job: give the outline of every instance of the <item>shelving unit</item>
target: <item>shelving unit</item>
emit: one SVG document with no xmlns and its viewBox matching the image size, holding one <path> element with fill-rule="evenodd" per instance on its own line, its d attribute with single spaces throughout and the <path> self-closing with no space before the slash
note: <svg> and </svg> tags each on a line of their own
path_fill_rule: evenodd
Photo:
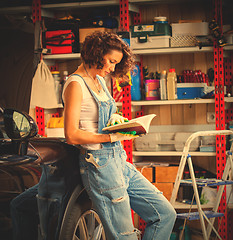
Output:
<svg viewBox="0 0 233 240">
<path fill-rule="evenodd" d="M 213 63 L 212 63 L 215 69 L 215 84 L 216 86 L 215 99 L 187 100 L 163 101 L 142 101 L 136 102 L 132 101 L 131 105 L 134 106 L 164 106 L 164 107 L 172 105 L 203 104 L 215 104 L 216 124 L 216 129 L 225 129 L 225 103 L 232 103 L 232 98 L 223 98 L 223 87 L 224 83 L 223 81 L 224 77 L 223 72 L 223 51 L 230 51 L 233 49 L 231 45 L 225 46 L 223 49 L 217 48 L 215 44 L 214 47 L 203 47 L 201 50 L 197 47 L 175 48 L 147 49 L 141 49 L 133 50 L 134 53 L 143 56 L 143 63 L 148 64 L 152 66 L 153 63 L 158 69 L 165 66 L 164 62 L 167 61 L 169 62 L 168 55 L 172 57 L 171 63 L 174 63 L 176 60 L 174 55 L 177 54 L 178 58 L 178 62 L 184 61 L 184 65 L 190 65 L 185 63 L 187 59 L 188 61 L 188 57 L 181 58 L 181 54 L 184 54 L 186 57 L 189 53 L 190 58 L 196 58 L 200 60 L 203 58 L 204 54 L 210 54 L 214 53 L 212 58 L 214 59 Z M 221 148 L 225 148 L 225 137 L 217 136 L 217 143 L 218 149 L 217 153 L 199 153 L 191 152 L 192 156 L 197 156 L 196 153 L 200 156 L 204 155 L 209 156 L 213 154 L 212 156 L 216 156 L 217 176 L 220 177 L 224 168 L 225 159 L 224 158 L 224 150 Z M 179 155 L 179 153 L 169 152 L 140 152 L 134 151 L 132 155 L 136 157 L 147 156 L 174 156 Z M 227 220 L 225 216 L 222 220 L 222 226 L 221 224 L 220 234 L 223 239 L 227 239 L 228 232 L 227 231 Z M 221 5 L 220 1 L 215 1 L 215 19 L 221 19 L 221 12 L 218 16 L 220 9 Z M 226 79 L 229 80 L 231 76 L 231 64 L 228 65 L 228 70 Z M 220 211 L 222 212 L 224 209 L 224 201 L 220 205 Z M 178 208 L 178 206 L 183 209 L 184 205 L 174 204 L 174 207 Z M 144 61 L 144 56 L 148 56 L 148 60 Z M 152 56 L 157 56 L 157 59 L 153 60 Z M 200 67 L 200 64 L 197 64 L 196 70 Z M 158 13 L 157 9 L 154 8 L 155 13 L 159 14 Z M 166 12 L 165 7 L 161 12 Z M 160 64 L 160 60 L 165 61 Z M 180 113 L 180 109 L 178 109 L 178 114 Z M 187 107 L 182 110 L 187 110 Z M 223 195 L 223 200 L 225 196 Z M 232 119 L 232 116 L 229 117 Z M 152 11 L 152 7 L 150 10 Z M 186 14 L 182 12 L 184 15 Z"/>
</svg>

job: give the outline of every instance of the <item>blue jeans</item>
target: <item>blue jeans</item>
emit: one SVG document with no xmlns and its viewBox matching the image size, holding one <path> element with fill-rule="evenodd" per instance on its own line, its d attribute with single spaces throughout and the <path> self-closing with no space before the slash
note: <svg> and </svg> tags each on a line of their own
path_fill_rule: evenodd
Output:
<svg viewBox="0 0 233 240">
<path fill-rule="evenodd" d="M 125 239 L 130 240 L 134 240 L 138 239 L 136 230 L 133 225 L 131 214 L 131 208 L 140 216 L 144 219 L 147 224 L 143 238 L 143 240 L 168 240 L 170 237 L 176 217 L 176 212 L 169 202 L 158 189 L 154 186 L 131 164 L 126 161 L 126 154 L 121 145 L 114 147 L 108 147 L 98 150 L 88 150 L 86 154 L 81 156 L 80 165 L 80 170 L 84 185 L 93 203 L 95 208 L 99 215 L 104 226 L 105 232 L 109 240 Z"/>
<path fill-rule="evenodd" d="M 38 193 L 38 184 L 37 184 L 19 195 L 11 201 L 10 205 L 13 233 L 13 239 L 16 240 L 37 240 L 38 230 L 39 218 L 38 213 L 37 200 L 36 196 Z"/>
</svg>

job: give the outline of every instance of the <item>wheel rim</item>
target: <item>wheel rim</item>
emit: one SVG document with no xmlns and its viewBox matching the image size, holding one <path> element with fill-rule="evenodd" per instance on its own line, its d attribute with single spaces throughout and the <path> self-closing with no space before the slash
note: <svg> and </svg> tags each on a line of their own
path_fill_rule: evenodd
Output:
<svg viewBox="0 0 233 240">
<path fill-rule="evenodd" d="M 73 239 L 71 240 L 106 240 L 105 235 L 103 228 L 103 226 L 98 215 L 95 211 L 91 210 L 88 210 L 81 216 L 77 223 L 73 237 Z"/>
</svg>

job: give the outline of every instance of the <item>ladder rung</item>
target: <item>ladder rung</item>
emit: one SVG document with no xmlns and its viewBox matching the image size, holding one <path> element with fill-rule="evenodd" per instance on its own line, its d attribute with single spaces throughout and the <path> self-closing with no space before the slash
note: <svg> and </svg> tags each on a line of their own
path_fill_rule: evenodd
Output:
<svg viewBox="0 0 233 240">
<path fill-rule="evenodd" d="M 177 214 L 177 218 L 183 219 L 194 220 L 198 220 L 200 219 L 199 212 L 191 212 L 189 213 L 179 213 Z M 224 216 L 224 214 L 222 213 L 218 213 L 211 211 L 204 211 L 204 213 L 208 219 L 209 218 L 220 217 Z"/>
<path fill-rule="evenodd" d="M 198 187 L 212 186 L 216 186 L 223 185 L 233 184 L 233 181 L 231 180 L 226 180 L 226 181 L 219 179 L 221 180 L 217 179 L 202 179 L 196 178 L 196 183 Z M 180 183 L 183 186 L 192 186 L 192 179 L 182 179 Z"/>
</svg>

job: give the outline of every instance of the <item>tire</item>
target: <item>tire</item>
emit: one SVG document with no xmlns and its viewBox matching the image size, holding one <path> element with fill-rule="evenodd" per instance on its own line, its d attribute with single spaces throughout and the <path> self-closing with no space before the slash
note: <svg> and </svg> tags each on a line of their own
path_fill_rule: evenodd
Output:
<svg viewBox="0 0 233 240">
<path fill-rule="evenodd" d="M 99 217 L 95 210 L 93 210 L 91 201 L 90 200 L 86 194 L 84 194 L 78 199 L 77 200 L 73 206 L 72 209 L 66 218 L 64 222 L 61 230 L 59 239 L 62 240 L 106 240 L 106 239 L 103 227 Z"/>
</svg>

